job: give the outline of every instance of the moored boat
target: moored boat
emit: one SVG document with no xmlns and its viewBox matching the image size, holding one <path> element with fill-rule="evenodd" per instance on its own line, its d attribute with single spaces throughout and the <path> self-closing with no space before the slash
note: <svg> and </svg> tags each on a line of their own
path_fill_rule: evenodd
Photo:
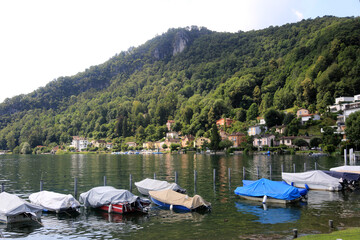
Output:
<svg viewBox="0 0 360 240">
<path fill-rule="evenodd" d="M 149 195 L 149 191 L 157 191 L 169 189 L 173 190 L 180 193 L 186 193 L 186 190 L 182 188 L 178 185 L 175 183 L 170 183 L 166 181 L 163 181 L 152 179 L 147 178 L 143 180 L 138 182 L 135 182 L 135 184 L 139 192 L 144 195 Z"/>
<path fill-rule="evenodd" d="M 240 197 L 249 200 L 256 201 L 266 203 L 276 203 L 287 204 L 291 203 L 298 202 L 304 199 L 305 194 L 302 196 L 297 188 L 281 182 L 268 180 L 268 179 L 263 178 L 248 184 L 244 184 L 244 187 L 237 187 L 234 192 Z"/>
<path fill-rule="evenodd" d="M 211 203 L 204 200 L 201 196 L 197 195 L 193 197 L 189 197 L 188 195 L 176 192 L 170 189 L 165 190 L 157 191 L 149 191 L 149 194 L 153 202 L 161 207 L 172 210 L 179 211 L 199 211 L 203 210 L 208 211 L 211 209 Z"/>
<path fill-rule="evenodd" d="M 10 223 L 37 222 L 41 219 L 42 208 L 26 201 L 22 199 L 15 195 L 4 192 L 0 193 L 0 222 L 9 224 Z"/>
<path fill-rule="evenodd" d="M 287 173 L 283 172 L 282 175 L 282 179 L 287 182 L 287 183 L 296 187 L 302 188 L 306 188 L 305 184 L 306 185 L 307 185 L 310 190 L 314 190 L 335 191 L 340 191 L 342 188 L 341 183 L 340 183 L 338 178 L 335 178 L 327 174 L 320 170 L 313 170 L 315 171 L 311 171 L 299 173 Z"/>
<path fill-rule="evenodd" d="M 106 211 L 110 213 L 125 213 L 140 212 L 147 213 L 150 204 L 150 200 L 143 198 L 138 197 L 127 190 L 119 189 L 109 186 L 102 186 L 100 187 L 95 187 L 84 193 L 81 193 L 80 196 L 79 201 L 84 204 L 84 207 L 89 207 Z"/>
<path fill-rule="evenodd" d="M 360 166 L 356 166 L 346 165 L 344 166 L 342 166 L 331 168 L 330 171 L 343 172 L 355 173 L 360 174 Z"/>
<path fill-rule="evenodd" d="M 32 193 L 29 197 L 30 202 L 43 208 L 43 211 L 47 211 L 59 213 L 66 212 L 68 213 L 77 212 L 77 209 L 80 207 L 80 203 L 70 194 L 66 195 L 66 194 L 57 193 L 49 191 L 41 191 L 36 193 Z"/>
</svg>

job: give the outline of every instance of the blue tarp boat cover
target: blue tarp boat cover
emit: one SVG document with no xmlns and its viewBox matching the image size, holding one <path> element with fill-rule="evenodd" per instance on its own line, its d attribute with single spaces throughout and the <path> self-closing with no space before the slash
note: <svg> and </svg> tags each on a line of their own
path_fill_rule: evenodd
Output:
<svg viewBox="0 0 360 240">
<path fill-rule="evenodd" d="M 308 191 L 308 189 L 303 189 L 297 188 L 299 191 L 301 196 L 303 196 L 307 195 Z M 253 180 L 243 180 L 243 186 L 246 186 L 251 184 L 257 181 Z M 284 181 L 277 181 L 277 182 L 290 186 L 289 184 Z"/>
<path fill-rule="evenodd" d="M 268 180 L 268 179 L 263 178 L 256 181 L 249 185 L 245 185 L 245 183 L 243 187 L 237 187 L 234 192 L 238 195 L 248 196 L 255 197 L 261 197 L 265 195 L 274 198 L 284 200 L 293 200 L 298 198 L 301 197 L 300 193 L 298 189 L 292 186 L 284 184 L 280 182 Z"/>
</svg>

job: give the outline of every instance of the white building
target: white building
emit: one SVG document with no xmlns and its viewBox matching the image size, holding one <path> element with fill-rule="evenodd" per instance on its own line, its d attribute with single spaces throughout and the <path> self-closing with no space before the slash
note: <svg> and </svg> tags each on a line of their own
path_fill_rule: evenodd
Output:
<svg viewBox="0 0 360 240">
<path fill-rule="evenodd" d="M 265 126 L 260 125 L 256 125 L 254 126 L 249 127 L 248 131 L 248 135 L 250 136 L 259 135 L 262 131 L 263 128 L 265 132 L 267 129 L 267 127 Z"/>
<path fill-rule="evenodd" d="M 87 148 L 89 144 L 89 142 L 86 138 L 77 136 L 73 136 L 73 139 L 71 144 L 70 147 L 74 147 L 77 151 L 82 151 L 82 150 Z"/>
</svg>

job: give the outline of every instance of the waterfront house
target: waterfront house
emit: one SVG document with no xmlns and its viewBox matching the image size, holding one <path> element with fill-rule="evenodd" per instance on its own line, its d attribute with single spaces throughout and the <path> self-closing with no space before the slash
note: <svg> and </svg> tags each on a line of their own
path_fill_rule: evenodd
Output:
<svg viewBox="0 0 360 240">
<path fill-rule="evenodd" d="M 77 136 L 73 136 L 73 139 L 71 144 L 70 147 L 74 147 L 77 151 L 81 151 L 87 148 L 90 143 L 89 142 L 86 138 Z"/>
<path fill-rule="evenodd" d="M 106 148 L 108 149 L 112 149 L 113 147 L 113 143 L 109 142 L 106 143 Z"/>
<path fill-rule="evenodd" d="M 240 147 L 241 145 L 241 143 L 246 142 L 246 134 L 239 132 L 235 132 L 231 134 L 228 137 L 229 140 L 233 142 L 233 147 Z"/>
<path fill-rule="evenodd" d="M 223 126 L 230 127 L 234 121 L 235 120 L 233 120 L 229 118 L 222 118 L 218 120 L 217 119 L 216 124 L 218 127 Z"/>
<path fill-rule="evenodd" d="M 102 148 L 106 147 L 106 141 L 104 140 L 93 140 L 92 142 L 91 140 L 91 145 L 94 147 Z"/>
<path fill-rule="evenodd" d="M 273 143 L 274 147 L 275 145 L 275 135 L 272 135 L 267 134 L 263 135 L 259 135 L 254 137 L 253 142 L 253 146 L 258 147 L 262 147 L 266 146 L 271 147 Z"/>
<path fill-rule="evenodd" d="M 194 147 L 197 148 L 201 148 L 204 144 L 205 142 L 209 143 L 211 142 L 209 138 L 201 137 L 197 138 L 194 142 Z"/>
<path fill-rule="evenodd" d="M 178 133 L 173 131 L 174 132 L 170 132 L 166 133 L 166 138 L 179 138 L 179 134 Z"/>
<path fill-rule="evenodd" d="M 303 108 L 298 110 L 296 116 L 297 114 L 297 118 L 299 118 L 303 116 L 308 115 L 310 114 L 309 110 Z"/>
<path fill-rule="evenodd" d="M 137 143 L 135 142 L 126 142 L 125 144 L 129 146 L 127 147 L 132 147 L 133 148 L 137 147 Z"/>
<path fill-rule="evenodd" d="M 261 125 L 256 125 L 254 126 L 250 126 L 248 130 L 248 135 L 251 136 L 259 135 L 262 131 L 263 130 L 265 130 L 266 132 L 267 128 L 268 127 Z"/>
<path fill-rule="evenodd" d="M 194 140 L 195 139 L 194 136 L 190 135 L 186 135 L 182 137 L 181 138 L 181 147 L 184 148 L 189 146 Z"/>
</svg>

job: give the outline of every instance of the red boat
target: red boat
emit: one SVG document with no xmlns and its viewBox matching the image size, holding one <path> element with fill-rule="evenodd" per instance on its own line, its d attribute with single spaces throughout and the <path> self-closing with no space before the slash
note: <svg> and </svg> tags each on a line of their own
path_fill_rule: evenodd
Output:
<svg viewBox="0 0 360 240">
<path fill-rule="evenodd" d="M 101 210 L 106 211 L 109 213 L 119 213 L 121 214 L 125 213 L 140 212 L 147 213 L 151 201 L 147 199 L 139 197 L 126 190 L 121 189 L 117 189 L 113 187 L 107 186 L 93 188 L 87 192 L 81 194 L 79 199 L 81 203 L 83 203 L 85 208 L 90 207 Z"/>
</svg>

